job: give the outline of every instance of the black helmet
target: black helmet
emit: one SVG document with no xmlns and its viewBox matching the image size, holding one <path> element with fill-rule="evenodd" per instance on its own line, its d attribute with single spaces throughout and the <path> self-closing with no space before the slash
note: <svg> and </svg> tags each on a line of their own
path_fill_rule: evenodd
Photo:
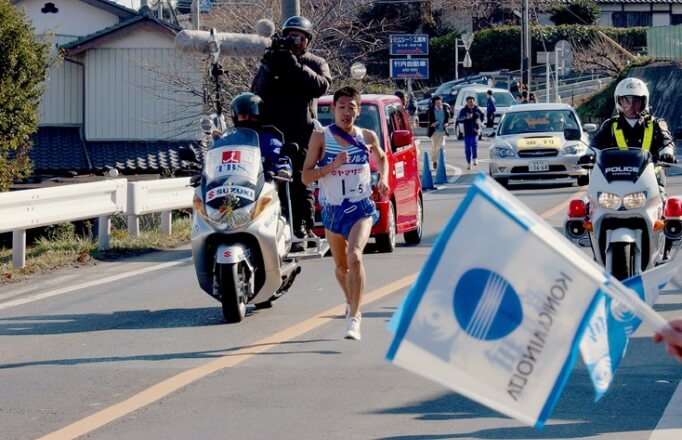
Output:
<svg viewBox="0 0 682 440">
<path fill-rule="evenodd" d="M 285 21 L 283 27 L 282 31 L 284 35 L 287 35 L 288 31 L 293 30 L 298 30 L 304 32 L 309 40 L 313 39 L 312 38 L 312 23 L 307 18 L 300 16 L 292 16 Z"/>
<path fill-rule="evenodd" d="M 263 100 L 257 95 L 249 92 L 244 92 L 233 98 L 231 106 L 233 122 L 236 124 L 238 115 L 253 115 L 259 117 L 262 115 Z"/>
</svg>

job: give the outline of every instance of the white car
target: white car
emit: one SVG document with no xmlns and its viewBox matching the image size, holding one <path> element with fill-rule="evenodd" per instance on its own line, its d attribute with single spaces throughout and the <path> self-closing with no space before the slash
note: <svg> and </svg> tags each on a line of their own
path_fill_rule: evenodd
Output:
<svg viewBox="0 0 682 440">
<path fill-rule="evenodd" d="M 583 128 L 575 110 L 570 105 L 557 103 L 555 104 L 523 104 L 511 107 L 503 116 L 498 125 L 489 153 L 489 174 L 503 186 L 507 186 L 511 180 L 521 183 L 540 182 L 571 183 L 577 179 L 578 185 L 586 185 L 589 181 L 589 172 L 577 164 L 578 158 L 587 152 L 589 141 L 587 132 L 596 131 L 597 127 L 593 124 L 586 124 Z"/>
</svg>

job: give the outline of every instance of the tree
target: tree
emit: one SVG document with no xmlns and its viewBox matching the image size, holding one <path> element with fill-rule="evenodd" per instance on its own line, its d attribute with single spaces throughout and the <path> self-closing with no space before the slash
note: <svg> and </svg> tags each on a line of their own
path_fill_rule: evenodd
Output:
<svg viewBox="0 0 682 440">
<path fill-rule="evenodd" d="M 0 191 L 7 191 L 15 179 L 26 177 L 31 171 L 31 165 L 27 153 L 30 147 L 29 135 L 36 131 L 39 118 L 39 104 L 43 89 L 42 84 L 46 77 L 49 53 L 49 43 L 39 40 L 24 14 L 18 10 L 7 0 L 0 0 Z"/>
<path fill-rule="evenodd" d="M 557 25 L 568 24 L 575 24 L 590 25 L 595 24 L 598 22 L 600 15 L 600 10 L 597 4 L 592 0 L 574 0 L 568 4 L 555 4 L 552 8 L 552 12 L 550 18 L 553 23 Z"/>
</svg>

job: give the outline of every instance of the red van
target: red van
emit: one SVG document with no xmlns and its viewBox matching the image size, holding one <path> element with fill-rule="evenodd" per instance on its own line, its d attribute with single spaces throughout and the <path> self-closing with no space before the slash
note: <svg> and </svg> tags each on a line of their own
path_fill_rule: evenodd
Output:
<svg viewBox="0 0 682 440">
<path fill-rule="evenodd" d="M 375 189 L 371 197 L 376 204 L 380 216 L 371 233 L 376 241 L 377 249 L 382 252 L 391 252 L 395 249 L 396 235 L 402 233 L 407 244 L 418 244 L 422 237 L 423 213 L 423 201 L 418 166 L 418 153 L 409 122 L 409 117 L 399 98 L 393 95 L 363 94 L 361 98 L 361 112 L 355 124 L 361 127 L 374 130 L 377 134 L 388 160 L 389 168 L 389 193 L 383 198 Z M 318 100 L 318 120 L 324 126 L 331 124 L 334 120 L 331 108 L 333 96 L 324 96 Z M 325 234 L 320 219 L 320 207 L 318 203 L 316 189 L 316 234 L 321 235 Z M 376 182 L 378 173 L 373 158 L 370 154 L 373 186 Z"/>
</svg>

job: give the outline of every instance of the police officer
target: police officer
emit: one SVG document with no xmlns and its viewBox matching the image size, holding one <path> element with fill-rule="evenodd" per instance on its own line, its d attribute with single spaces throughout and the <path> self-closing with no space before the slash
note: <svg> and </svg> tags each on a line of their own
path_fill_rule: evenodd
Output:
<svg viewBox="0 0 682 440">
<path fill-rule="evenodd" d="M 314 126 L 313 121 L 316 117 L 317 98 L 327 93 L 332 80 L 329 66 L 325 60 L 308 52 L 307 48 L 312 38 L 312 24 L 306 17 L 292 16 L 285 21 L 282 32 L 285 41 L 273 41 L 273 48 L 266 53 L 252 84 L 252 91 L 262 97 L 265 103 L 263 110 L 263 123 L 273 125 L 283 132 L 286 141 L 298 143 L 300 153 L 292 158 L 294 173 L 291 188 L 294 233 L 299 238 L 312 235 L 311 229 L 314 225 L 314 200 L 312 192 L 301 180 L 301 172 Z M 301 244 L 297 243 L 296 251 L 300 251 Z"/>
<path fill-rule="evenodd" d="M 650 151 L 658 161 L 672 163 L 676 161 L 674 154 L 674 141 L 669 131 L 667 124 L 663 119 L 655 118 L 649 111 L 649 93 L 647 85 L 642 80 L 635 78 L 626 78 L 617 85 L 614 94 L 614 99 L 618 114 L 605 121 L 598 132 L 591 141 L 590 147 L 595 149 L 616 148 L 624 149 L 629 148 L 641 148 L 646 151 Z"/>
</svg>

